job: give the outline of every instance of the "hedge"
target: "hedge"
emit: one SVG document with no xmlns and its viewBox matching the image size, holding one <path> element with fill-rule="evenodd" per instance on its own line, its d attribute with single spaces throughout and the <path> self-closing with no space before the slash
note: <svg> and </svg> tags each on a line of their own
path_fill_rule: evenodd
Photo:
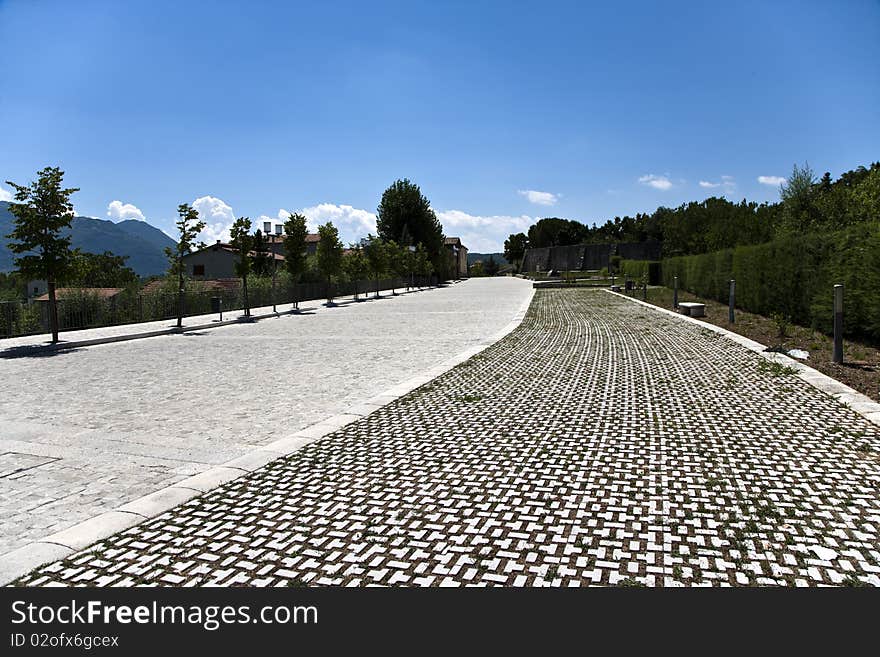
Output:
<svg viewBox="0 0 880 657">
<path fill-rule="evenodd" d="M 632 279 L 640 281 L 645 277 L 649 285 L 655 285 L 660 283 L 661 279 L 660 273 L 662 264 L 658 261 L 636 260 L 622 260 L 620 263 L 620 273 Z"/>
<path fill-rule="evenodd" d="M 727 303 L 730 279 L 736 279 L 736 306 L 745 310 L 767 316 L 779 314 L 798 324 L 810 326 L 827 333 L 832 332 L 833 284 L 844 283 L 844 331 L 847 335 L 880 341 L 880 233 L 876 224 L 860 224 L 844 231 L 832 233 L 794 235 L 758 245 L 743 246 L 705 254 L 664 259 L 661 269 L 663 284 L 671 288 L 674 275 L 679 277 L 679 287 L 700 296 Z"/>
</svg>

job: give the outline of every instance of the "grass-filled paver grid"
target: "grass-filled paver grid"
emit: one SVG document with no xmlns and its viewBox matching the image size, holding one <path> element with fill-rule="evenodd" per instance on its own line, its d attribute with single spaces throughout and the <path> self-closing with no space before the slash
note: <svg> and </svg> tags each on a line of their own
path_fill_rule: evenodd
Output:
<svg viewBox="0 0 880 657">
<path fill-rule="evenodd" d="M 600 290 L 539 290 L 523 324 L 504 340 L 416 391 L 300 451 L 19 580 L 26 585 L 540 585 L 880 585 L 880 433 L 872 423 L 783 369 L 768 367 L 761 357 L 716 333 Z"/>
</svg>

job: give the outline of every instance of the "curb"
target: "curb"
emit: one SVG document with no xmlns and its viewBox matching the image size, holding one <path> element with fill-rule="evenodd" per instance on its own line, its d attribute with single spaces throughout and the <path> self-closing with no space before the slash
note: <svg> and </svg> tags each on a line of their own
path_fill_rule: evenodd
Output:
<svg viewBox="0 0 880 657">
<path fill-rule="evenodd" d="M 824 393 L 832 397 L 867 420 L 875 425 L 880 426 L 880 403 L 875 402 L 865 395 L 803 363 L 784 354 L 766 351 L 767 346 L 716 325 L 706 322 L 618 293 L 606 289 L 606 292 L 683 320 L 691 322 L 720 334 L 748 349 L 757 353 L 765 359 L 794 369 L 798 377 Z"/>
<path fill-rule="evenodd" d="M 7 586 L 17 578 L 46 563 L 63 559 L 105 538 L 155 517 L 216 487 L 254 471 L 277 459 L 291 455 L 307 445 L 364 417 L 420 387 L 488 348 L 515 330 L 523 321 L 534 296 L 534 289 L 530 289 L 527 298 L 514 315 L 512 320 L 497 333 L 441 363 L 379 394 L 344 411 L 229 461 L 154 492 L 126 503 L 115 509 L 85 520 L 40 540 L 34 541 L 0 556 L 0 586 Z"/>
</svg>

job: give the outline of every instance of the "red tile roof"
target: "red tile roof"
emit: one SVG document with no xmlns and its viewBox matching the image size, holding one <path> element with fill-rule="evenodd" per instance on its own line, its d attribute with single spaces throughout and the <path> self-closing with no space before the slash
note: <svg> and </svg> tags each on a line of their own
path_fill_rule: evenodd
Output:
<svg viewBox="0 0 880 657">
<path fill-rule="evenodd" d="M 87 294 L 105 299 L 111 298 L 117 295 L 125 289 L 123 288 L 56 288 L 56 298 L 59 299 L 70 296 L 76 296 L 82 294 Z M 34 301 L 48 301 L 49 297 L 48 292 L 34 299 Z"/>
</svg>

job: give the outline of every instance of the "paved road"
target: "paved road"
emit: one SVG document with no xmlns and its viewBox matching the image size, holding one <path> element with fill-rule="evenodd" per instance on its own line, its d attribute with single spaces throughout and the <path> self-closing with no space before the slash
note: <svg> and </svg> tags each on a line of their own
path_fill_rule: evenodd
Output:
<svg viewBox="0 0 880 657">
<path fill-rule="evenodd" d="M 0 404 L 0 554 L 190 476 L 340 412 L 492 336 L 507 324 L 532 291 L 525 281 L 504 278 L 466 281 L 449 287 L 331 308 L 310 304 L 303 315 L 286 315 L 252 324 L 218 328 L 198 334 L 167 336 L 90 347 L 43 357 L 0 359 L 0 378 L 4 383 Z"/>
<path fill-rule="evenodd" d="M 763 585 L 880 584 L 880 434 L 873 424 L 797 377 L 765 367 L 760 356 L 711 331 L 601 291 L 538 291 L 526 321 L 507 339 L 401 399 L 299 451 L 21 580 L 28 584 L 276 585 L 281 584 L 491 585 L 686 584 Z"/>
</svg>

